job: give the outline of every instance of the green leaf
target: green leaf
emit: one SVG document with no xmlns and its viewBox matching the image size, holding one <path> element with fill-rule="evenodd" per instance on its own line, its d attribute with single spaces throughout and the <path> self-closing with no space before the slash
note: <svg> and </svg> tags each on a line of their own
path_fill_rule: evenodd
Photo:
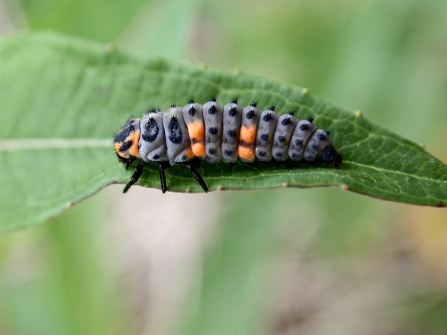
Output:
<svg viewBox="0 0 447 335">
<path fill-rule="evenodd" d="M 133 173 L 132 169 L 126 170 L 117 160 L 113 150 L 112 137 L 130 115 L 140 116 L 150 107 L 156 106 L 164 109 L 174 102 L 182 106 L 191 95 L 199 102 L 205 102 L 215 94 L 223 103 L 238 95 L 241 105 L 256 100 L 262 109 L 274 103 L 281 114 L 295 108 L 298 118 L 315 117 L 315 123 L 321 128 L 331 130 L 335 146 L 343 156 L 342 169 L 332 169 L 323 165 L 296 164 L 289 162 L 285 164 L 202 164 L 201 172 L 210 189 L 235 189 L 256 190 L 281 186 L 300 187 L 340 186 L 344 189 L 384 199 L 423 205 L 444 206 L 447 202 L 447 166 L 426 152 L 423 148 L 368 121 L 358 113 L 352 113 L 310 94 L 308 90 L 260 77 L 244 74 L 239 71 L 227 72 L 187 63 L 153 59 L 119 50 L 113 47 L 48 33 L 41 33 L 5 38 L 0 43 L 0 155 L 2 163 L 0 167 L 1 198 L 0 211 L 0 231 L 7 231 L 40 223 L 111 183 L 126 182 Z M 167 172 L 168 191 L 184 192 L 202 191 L 183 166 L 173 166 Z M 159 188 L 159 178 L 156 166 L 148 164 L 138 184 Z"/>
</svg>

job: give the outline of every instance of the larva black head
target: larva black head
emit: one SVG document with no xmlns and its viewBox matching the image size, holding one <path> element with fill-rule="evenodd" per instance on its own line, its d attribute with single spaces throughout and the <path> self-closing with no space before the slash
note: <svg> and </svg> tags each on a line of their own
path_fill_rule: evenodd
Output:
<svg viewBox="0 0 447 335">
<path fill-rule="evenodd" d="M 126 160 L 137 158 L 141 158 L 138 148 L 138 144 L 140 136 L 140 131 L 139 126 L 140 120 L 138 119 L 131 118 L 116 134 L 114 138 L 114 145 L 117 155 Z"/>
<path fill-rule="evenodd" d="M 320 155 L 322 161 L 328 163 L 330 167 L 339 168 L 341 167 L 342 162 L 342 158 L 339 152 L 337 152 L 335 148 L 331 145 L 322 151 Z"/>
</svg>

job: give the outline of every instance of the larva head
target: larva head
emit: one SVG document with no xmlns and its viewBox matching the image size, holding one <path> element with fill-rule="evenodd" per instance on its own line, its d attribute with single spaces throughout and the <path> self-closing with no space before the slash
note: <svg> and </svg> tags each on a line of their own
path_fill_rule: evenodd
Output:
<svg viewBox="0 0 447 335">
<path fill-rule="evenodd" d="M 116 152 L 120 161 L 125 162 L 132 160 L 136 158 L 141 158 L 138 145 L 140 137 L 140 119 L 131 118 L 116 134 L 114 138 L 114 144 Z"/>
</svg>

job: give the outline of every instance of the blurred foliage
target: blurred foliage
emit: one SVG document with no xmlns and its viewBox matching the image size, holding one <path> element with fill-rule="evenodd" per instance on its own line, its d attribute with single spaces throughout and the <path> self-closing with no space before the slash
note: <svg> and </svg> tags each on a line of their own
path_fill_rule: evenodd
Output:
<svg viewBox="0 0 447 335">
<path fill-rule="evenodd" d="M 180 317 L 190 333 L 198 334 L 220 329 L 237 333 L 329 334 L 445 334 L 447 327 L 445 272 L 446 266 L 443 248 L 429 248 L 435 239 L 439 247 L 447 244 L 447 216 L 443 210 L 387 203 L 332 189 L 328 190 L 281 190 L 250 193 L 236 192 L 221 195 L 225 213 L 220 224 L 221 234 L 206 259 L 200 292 L 192 291 L 188 313 Z M 447 2 L 440 0 L 354 1 L 233 1 L 207 2 L 193 6 L 189 28 L 179 25 L 181 30 L 152 46 L 146 43 L 144 34 L 126 39 L 128 47 L 140 48 L 180 59 L 188 59 L 225 69 L 236 68 L 310 88 L 312 92 L 351 109 L 361 109 L 368 118 L 406 137 L 425 144 L 428 151 L 445 162 L 447 82 Z M 37 228 L 1 237 L 0 332 L 7 334 L 114 334 L 144 333 L 134 326 L 136 317 L 143 318 L 126 298 L 126 289 L 114 271 L 102 270 L 109 258 L 97 241 L 111 228 L 99 218 L 107 217 L 110 199 L 103 193 L 91 200 L 71 209 L 62 216 Z M 141 32 L 154 30 L 154 20 L 142 20 L 137 11 L 164 8 L 166 2 L 29 0 L 18 3 L 30 29 L 49 29 L 102 41 L 118 41 L 135 29 L 134 23 L 141 23 Z M 284 263 L 285 253 L 291 274 L 289 280 L 274 278 L 279 265 Z M 31 258 L 43 253 L 41 260 L 45 266 L 27 276 L 27 267 L 40 265 Z M 284 296 L 290 299 L 287 309 L 270 301 Z M 245 223 L 256 219 L 260 231 L 247 231 Z M 265 269 L 249 271 L 244 267 L 256 264 Z M 314 232 L 303 242 L 301 233 Z M 283 256 L 272 263 L 268 263 L 277 253 Z M 85 275 L 91 286 L 85 286 L 81 280 Z M 295 291 L 288 290 L 294 283 L 298 285 Z M 356 298 L 364 303 L 355 304 Z"/>
</svg>

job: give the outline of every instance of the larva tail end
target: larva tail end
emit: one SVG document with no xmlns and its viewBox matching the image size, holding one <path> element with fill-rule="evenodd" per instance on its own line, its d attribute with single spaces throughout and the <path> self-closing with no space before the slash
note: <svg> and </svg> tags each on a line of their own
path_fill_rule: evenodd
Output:
<svg viewBox="0 0 447 335">
<path fill-rule="evenodd" d="M 342 163 L 342 158 L 339 152 L 332 146 L 328 147 L 322 151 L 321 156 L 322 161 L 326 162 L 331 167 L 336 168 L 340 168 Z"/>
</svg>

